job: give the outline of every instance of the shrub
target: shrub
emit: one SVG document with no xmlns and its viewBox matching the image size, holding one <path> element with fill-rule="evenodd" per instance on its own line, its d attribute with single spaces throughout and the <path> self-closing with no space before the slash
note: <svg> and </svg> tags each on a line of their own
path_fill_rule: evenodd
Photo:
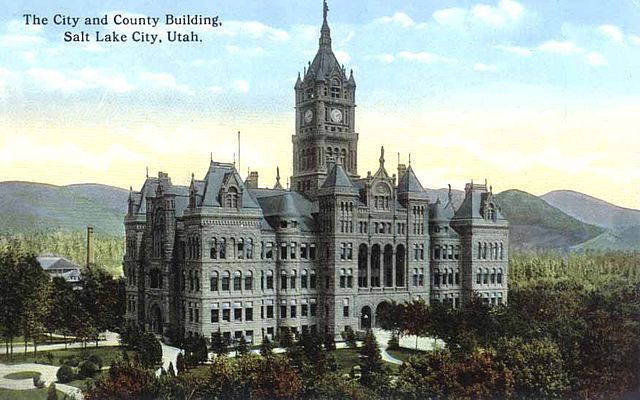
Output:
<svg viewBox="0 0 640 400">
<path fill-rule="evenodd" d="M 353 329 L 349 326 L 347 326 L 343 332 L 341 334 L 342 337 L 345 341 L 348 347 L 352 348 L 356 348 L 357 347 L 356 338 L 357 340 L 356 334 Z"/>
<path fill-rule="evenodd" d="M 390 339 L 389 338 L 388 345 L 388 349 L 391 350 L 395 350 L 399 349 L 399 339 L 397 335 L 395 334 L 394 333 Z"/>
<path fill-rule="evenodd" d="M 40 374 L 37 375 L 32 378 L 34 387 L 40 389 L 44 388 L 45 384 L 45 383 L 41 378 Z"/>
<path fill-rule="evenodd" d="M 72 357 L 65 359 L 61 359 L 61 363 L 62 365 L 66 365 L 72 367 L 78 367 L 80 361 L 79 358 L 72 356 Z"/>
<path fill-rule="evenodd" d="M 103 364 L 102 358 L 99 355 L 95 354 L 90 355 L 87 360 L 92 362 L 93 363 L 100 369 L 102 368 Z"/>
<path fill-rule="evenodd" d="M 78 374 L 80 378 L 88 378 L 94 376 L 96 372 L 97 373 L 99 369 L 97 365 L 94 363 L 90 361 L 84 361 L 79 364 L 79 372 Z"/>
<path fill-rule="evenodd" d="M 52 353 L 51 352 L 47 352 L 46 355 L 47 360 L 50 365 L 53 365 L 54 359 L 54 357 Z"/>
<path fill-rule="evenodd" d="M 55 383 L 52 382 L 49 386 L 48 388 L 47 395 L 47 400 L 58 400 L 58 396 Z"/>
<path fill-rule="evenodd" d="M 68 365 L 65 364 L 60 367 L 57 372 L 56 375 L 57 378 L 60 383 L 67 383 L 73 380 L 75 376 L 75 374 L 73 368 Z"/>
</svg>

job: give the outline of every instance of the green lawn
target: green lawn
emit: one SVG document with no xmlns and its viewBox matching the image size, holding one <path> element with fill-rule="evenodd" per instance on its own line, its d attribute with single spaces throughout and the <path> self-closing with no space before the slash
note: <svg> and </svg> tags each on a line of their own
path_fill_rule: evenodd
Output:
<svg viewBox="0 0 640 400">
<path fill-rule="evenodd" d="M 34 377 L 38 377 L 42 374 L 41 373 L 33 371 L 19 371 L 21 372 L 12 373 L 4 376 L 4 378 L 9 379 L 17 380 L 28 379 L 33 379 Z"/>
<path fill-rule="evenodd" d="M 102 360 L 104 366 L 110 365 L 111 361 L 122 354 L 124 348 L 119 346 L 94 347 L 90 346 L 85 349 L 81 349 L 77 348 L 46 351 L 40 352 L 34 357 L 32 352 L 25 354 L 20 354 L 14 353 L 12 360 L 9 356 L 4 354 L 0 355 L 0 362 L 8 364 L 31 363 L 35 363 L 59 366 L 65 359 L 73 357 L 86 358 L 93 354 L 97 354 Z M 53 357 L 53 362 L 50 363 L 46 353 L 50 353 Z M 134 352 L 129 351 L 127 354 L 133 358 Z"/>
<path fill-rule="evenodd" d="M 0 388 L 0 400 L 45 400 L 47 397 L 47 388 L 40 389 L 18 390 L 12 390 L 8 389 Z M 60 391 L 57 391 L 59 400 L 64 397 L 64 393 Z"/>
</svg>

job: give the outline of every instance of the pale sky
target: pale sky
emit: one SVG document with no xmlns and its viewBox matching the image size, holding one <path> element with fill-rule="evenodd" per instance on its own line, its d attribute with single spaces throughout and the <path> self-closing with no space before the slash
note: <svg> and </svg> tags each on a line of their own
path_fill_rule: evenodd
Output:
<svg viewBox="0 0 640 400">
<path fill-rule="evenodd" d="M 539 195 L 561 188 L 579 191 L 623 206 L 640 209 L 640 0 L 600 1 L 534 0 L 414 1 L 329 1 L 334 52 L 347 69 L 353 69 L 357 85 L 356 129 L 359 133 L 359 175 L 376 170 L 380 146 L 385 145 L 388 171 L 395 171 L 397 152 L 405 164 L 411 152 L 412 165 L 424 186 L 463 188 L 467 181 L 488 179 L 495 192 L 515 188 Z M 315 54 L 322 17 L 322 1 L 270 0 L 102 1 L 73 0 L 57 6 L 43 0 L 29 0 L 4 3 L 0 15 L 0 180 L 23 180 L 60 184 L 94 182 L 139 189 L 148 166 L 151 173 L 168 172 L 176 184 L 188 184 L 192 172 L 201 179 L 206 172 L 211 151 L 217 161 L 232 161 L 238 129 L 242 132 L 242 176 L 249 167 L 260 172 L 260 186 L 273 186 L 277 164 L 285 177 L 291 172 L 291 136 L 294 132 L 293 86 L 297 75 Z M 195 31 L 203 42 L 168 43 L 164 21 L 165 13 L 219 16 L 222 27 L 179 27 L 181 32 Z M 130 35 L 137 29 L 166 39 L 161 43 L 96 43 L 95 30 Z M 160 26 L 114 26 L 113 17 L 119 14 L 130 17 L 161 17 Z M 64 31 L 90 33 L 90 43 L 64 43 Z M 82 18 L 77 28 L 52 24 L 55 14 Z M 47 26 L 25 25 L 24 13 L 50 18 Z M 84 18 L 107 15 L 110 26 L 84 26 Z"/>
</svg>

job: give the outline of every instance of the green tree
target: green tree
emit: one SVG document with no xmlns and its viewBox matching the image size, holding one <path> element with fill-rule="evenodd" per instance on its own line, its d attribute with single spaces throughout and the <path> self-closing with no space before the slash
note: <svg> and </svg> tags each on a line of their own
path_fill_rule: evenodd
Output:
<svg viewBox="0 0 640 400">
<path fill-rule="evenodd" d="M 242 336 L 239 341 L 237 346 L 236 347 L 236 354 L 239 356 L 243 356 L 248 354 L 249 352 L 248 345 L 247 347 L 247 342 L 244 336 Z"/>
<path fill-rule="evenodd" d="M 294 345 L 294 340 L 293 335 L 290 329 L 286 328 L 284 328 L 280 330 L 280 334 L 278 339 L 280 347 L 287 349 L 288 349 Z"/>
<path fill-rule="evenodd" d="M 438 400 L 451 398 L 453 394 L 460 390 L 456 377 L 456 363 L 451 354 L 448 350 L 439 350 L 437 351 L 425 353 L 411 357 L 400 366 L 399 375 L 396 384 L 396 394 L 403 399 L 429 399 Z"/>
<path fill-rule="evenodd" d="M 349 326 L 347 326 L 343 332 L 341 334 L 342 337 L 345 341 L 348 347 L 352 348 L 356 348 L 357 346 L 356 340 L 357 340 L 356 334 L 354 330 Z"/>
<path fill-rule="evenodd" d="M 260 346 L 260 353 L 263 357 L 267 357 L 268 356 L 273 355 L 273 344 L 269 338 L 265 336 Z"/>
<path fill-rule="evenodd" d="M 228 345 L 227 341 L 223 336 L 219 330 L 212 334 L 211 341 L 211 349 L 216 355 L 221 356 L 226 356 L 228 352 Z"/>
<path fill-rule="evenodd" d="M 502 338 L 496 342 L 496 361 L 506 369 L 510 370 L 513 376 L 514 395 L 519 399 L 546 399 L 565 398 L 569 387 L 567 374 L 564 368 L 564 363 L 558 347 L 553 341 L 547 338 L 539 339 L 533 339 L 526 341 L 521 338 L 516 337 L 512 338 Z"/>
<path fill-rule="evenodd" d="M 365 335 L 362 346 L 359 351 L 361 357 L 359 364 L 361 368 L 361 383 L 365 386 L 372 387 L 384 380 L 385 375 L 385 371 L 378 344 L 371 330 L 368 330 Z"/>
</svg>

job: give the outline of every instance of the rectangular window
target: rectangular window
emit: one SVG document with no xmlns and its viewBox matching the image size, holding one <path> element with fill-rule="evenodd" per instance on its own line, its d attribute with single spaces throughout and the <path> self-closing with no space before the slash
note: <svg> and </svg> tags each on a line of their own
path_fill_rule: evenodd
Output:
<svg viewBox="0 0 640 400">
<path fill-rule="evenodd" d="M 296 287 L 296 276 L 295 274 L 290 277 L 290 287 L 291 289 L 295 289 Z"/>
<path fill-rule="evenodd" d="M 308 285 L 308 278 L 306 274 L 302 274 L 304 275 L 301 275 L 301 287 L 302 289 L 306 289 Z"/>
<path fill-rule="evenodd" d="M 251 276 L 247 276 L 246 278 L 245 276 L 245 290 L 253 290 L 253 281 Z"/>
<path fill-rule="evenodd" d="M 340 276 L 340 280 L 339 282 L 340 288 L 345 288 L 346 286 L 346 276 L 342 275 Z"/>
<path fill-rule="evenodd" d="M 347 244 L 343 242 L 341 243 L 340 244 L 340 259 L 342 260 L 346 260 L 347 258 Z"/>
<path fill-rule="evenodd" d="M 253 330 L 248 330 L 246 331 L 245 332 L 245 336 L 248 342 L 251 344 L 253 343 Z"/>
<path fill-rule="evenodd" d="M 315 317 L 317 313 L 317 305 L 315 303 L 311 303 L 313 304 L 310 304 L 310 315 L 311 317 Z"/>
<path fill-rule="evenodd" d="M 286 305 L 282 305 L 281 307 L 280 305 L 280 318 L 287 318 L 287 309 Z"/>
<path fill-rule="evenodd" d="M 234 321 L 242 321 L 242 309 L 240 308 L 235 308 L 234 311 Z"/>
<path fill-rule="evenodd" d="M 234 290 L 238 291 L 241 290 L 241 277 L 236 276 L 235 278 L 234 276 Z"/>
<path fill-rule="evenodd" d="M 352 260 L 353 254 L 353 247 L 352 243 L 347 243 L 347 258 L 348 260 Z"/>
<path fill-rule="evenodd" d="M 273 277 L 272 275 L 268 275 L 266 278 L 266 288 L 269 289 L 273 289 Z"/>
<path fill-rule="evenodd" d="M 239 259 L 243 259 L 244 257 L 244 241 L 243 239 L 239 239 L 237 243 L 237 258 Z"/>
<path fill-rule="evenodd" d="M 195 311 L 195 322 L 198 323 L 199 321 L 199 309 L 196 308 Z"/>
<path fill-rule="evenodd" d="M 274 307 L 273 305 L 270 305 L 266 306 L 266 314 L 267 318 L 273 318 L 274 316 Z"/>
<path fill-rule="evenodd" d="M 349 317 L 349 306 L 344 306 L 343 309 L 343 317 Z"/>
<path fill-rule="evenodd" d="M 286 274 L 281 274 L 281 289 L 287 289 L 287 278 Z"/>
<path fill-rule="evenodd" d="M 211 322 L 214 323 L 218 323 L 219 321 L 219 310 L 217 309 L 212 309 L 211 312 Z"/>
<path fill-rule="evenodd" d="M 290 317 L 292 318 L 296 318 L 297 316 L 297 306 L 295 305 L 291 305 L 290 308 Z"/>
<path fill-rule="evenodd" d="M 316 258 L 316 248 L 314 244 L 311 244 L 309 248 L 309 257 L 311 260 L 315 260 Z"/>
<path fill-rule="evenodd" d="M 348 288 L 352 288 L 353 286 L 353 278 L 350 274 L 348 277 L 347 275 L 347 286 Z"/>
<path fill-rule="evenodd" d="M 222 316 L 223 321 L 230 322 L 230 309 L 223 309 Z"/>
<path fill-rule="evenodd" d="M 265 255 L 266 259 L 273 259 L 273 242 L 267 242 L 266 245 Z"/>
<path fill-rule="evenodd" d="M 210 280 L 210 290 L 213 291 L 217 291 L 218 289 L 218 277 L 211 277 Z"/>
<path fill-rule="evenodd" d="M 223 332 L 223 337 L 226 343 L 229 344 L 231 341 L 231 333 L 229 332 Z"/>
<path fill-rule="evenodd" d="M 223 277 L 222 280 L 222 291 L 229 291 L 230 289 L 230 278 L 228 277 Z"/>
<path fill-rule="evenodd" d="M 245 308 L 245 320 L 248 321 L 253 321 L 253 308 Z"/>
<path fill-rule="evenodd" d="M 310 277 L 310 285 L 309 285 L 311 289 L 315 289 L 316 287 L 316 277 L 315 273 L 312 273 Z"/>
<path fill-rule="evenodd" d="M 193 309 L 191 308 L 189 308 L 189 322 L 193 322 Z"/>
<path fill-rule="evenodd" d="M 301 316 L 303 317 L 307 317 L 308 315 L 308 305 L 306 304 L 302 304 L 301 307 Z"/>
<path fill-rule="evenodd" d="M 308 247 L 307 243 L 301 243 L 300 252 L 300 258 L 302 259 L 306 259 L 308 258 L 307 245 Z"/>
<path fill-rule="evenodd" d="M 287 244 L 285 243 L 281 243 L 280 248 L 280 259 L 282 260 L 286 260 L 287 258 L 287 249 L 288 251 Z"/>
<path fill-rule="evenodd" d="M 297 256 L 296 251 L 297 244 L 296 242 L 292 242 L 290 246 L 290 259 L 295 260 Z"/>
</svg>

